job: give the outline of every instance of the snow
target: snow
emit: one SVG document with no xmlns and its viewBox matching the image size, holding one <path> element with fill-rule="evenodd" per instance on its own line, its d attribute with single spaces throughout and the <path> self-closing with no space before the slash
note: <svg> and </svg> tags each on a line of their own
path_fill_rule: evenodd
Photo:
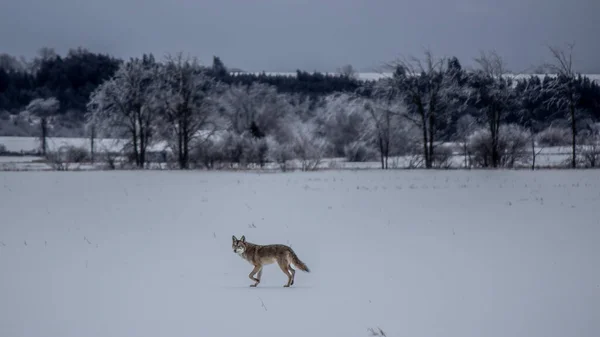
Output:
<svg viewBox="0 0 600 337">
<path fill-rule="evenodd" d="M 374 170 L 260 174 L 235 172 L 169 171 L 21 172 L 0 172 L 0 200 L 2 219 L 0 230 L 0 336 L 14 337 L 249 336 L 368 336 L 367 329 L 380 327 L 388 336 L 503 337 L 600 336 L 600 268 L 600 221 L 597 214 L 600 201 L 600 177 L 595 170 L 503 171 L 378 171 Z M 232 234 L 258 244 L 279 243 L 290 244 L 312 273 L 297 271 L 294 287 L 282 288 L 287 279 L 275 264 L 264 267 L 262 284 L 250 289 L 250 265 L 231 250 Z"/>
<path fill-rule="evenodd" d="M 7 137 L 0 137 L 0 144 L 3 144 L 8 152 L 19 152 L 28 153 L 40 151 L 40 138 L 36 137 Z M 56 151 L 65 146 L 69 146 L 80 147 L 88 150 L 91 148 L 90 139 L 81 137 L 48 137 L 47 139 L 48 151 Z M 101 139 L 95 139 L 95 143 L 96 151 L 120 151 L 127 140 L 112 138 L 103 138 Z M 166 146 L 165 142 L 157 142 L 148 147 L 150 151 L 162 151 Z"/>
</svg>

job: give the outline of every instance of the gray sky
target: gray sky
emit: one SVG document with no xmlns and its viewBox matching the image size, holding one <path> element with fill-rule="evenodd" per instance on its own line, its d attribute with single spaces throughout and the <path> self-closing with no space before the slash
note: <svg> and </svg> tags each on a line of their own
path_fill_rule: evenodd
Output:
<svg viewBox="0 0 600 337">
<path fill-rule="evenodd" d="M 84 47 L 96 52 L 105 52 L 124 59 L 150 51 L 160 58 L 167 53 L 183 52 L 200 58 L 203 63 L 211 64 L 213 55 L 219 55 L 226 65 L 250 71 L 293 71 L 298 68 L 306 70 L 333 71 L 347 62 L 363 72 L 399 56 L 421 55 L 425 47 L 431 49 L 436 56 L 457 56 L 466 67 L 481 50 L 495 49 L 505 60 L 510 70 L 520 71 L 550 60 L 547 45 L 563 45 L 567 42 L 575 42 L 575 61 L 579 71 L 600 73 L 600 41 L 597 36 L 600 31 L 600 0 L 277 0 L 2 0 L 0 7 L 0 52 L 30 58 L 43 46 L 52 47 L 62 55 L 70 48 Z"/>
</svg>

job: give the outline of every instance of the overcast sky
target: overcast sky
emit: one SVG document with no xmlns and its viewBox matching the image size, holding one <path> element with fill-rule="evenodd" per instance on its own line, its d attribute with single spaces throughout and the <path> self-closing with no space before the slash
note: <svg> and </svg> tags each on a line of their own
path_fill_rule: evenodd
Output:
<svg viewBox="0 0 600 337">
<path fill-rule="evenodd" d="M 78 46 L 124 58 L 152 51 L 159 59 L 166 53 L 182 52 L 199 58 L 204 64 L 211 64 L 213 55 L 218 55 L 227 66 L 241 68 L 248 71 L 293 71 L 297 69 L 331 71 L 344 64 L 351 64 L 358 70 L 367 71 L 399 56 L 422 55 L 423 48 L 429 48 L 438 56 L 456 55 L 465 66 L 471 65 L 473 58 L 482 50 L 495 49 L 505 60 L 510 69 L 517 72 L 549 60 L 548 44 L 576 43 L 575 60 L 579 71 L 600 73 L 600 0 L 208 0 L 0 0 L 0 52 L 30 58 L 42 46 L 53 47 L 60 54 Z"/>
</svg>

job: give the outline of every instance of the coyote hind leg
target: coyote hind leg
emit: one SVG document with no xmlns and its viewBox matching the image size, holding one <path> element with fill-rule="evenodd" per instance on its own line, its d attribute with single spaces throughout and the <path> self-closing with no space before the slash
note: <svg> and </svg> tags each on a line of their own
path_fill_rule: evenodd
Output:
<svg viewBox="0 0 600 337">
<path fill-rule="evenodd" d="M 260 266 L 255 266 L 251 273 L 249 274 L 249 278 L 256 282 L 253 284 L 249 286 L 251 287 L 255 287 L 260 283 L 260 279 L 262 272 L 262 267 Z M 255 278 L 254 276 L 258 271 L 258 278 Z"/>
<path fill-rule="evenodd" d="M 278 264 L 283 272 L 287 275 L 288 279 L 288 282 L 283 286 L 285 287 L 289 287 L 293 282 L 292 274 L 290 272 L 288 268 L 290 266 L 284 261 L 278 261 Z"/>
<path fill-rule="evenodd" d="M 292 280 L 291 281 L 290 285 L 293 285 L 294 284 L 295 276 L 295 271 L 292 267 L 292 266 L 288 264 L 288 267 L 287 265 L 289 272 L 290 270 Z"/>
</svg>

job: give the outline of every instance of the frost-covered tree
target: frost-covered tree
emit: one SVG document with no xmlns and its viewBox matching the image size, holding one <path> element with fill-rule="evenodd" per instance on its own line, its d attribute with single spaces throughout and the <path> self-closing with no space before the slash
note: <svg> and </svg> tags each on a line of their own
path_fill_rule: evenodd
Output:
<svg viewBox="0 0 600 337">
<path fill-rule="evenodd" d="M 136 58 L 122 64 L 113 77 L 103 83 L 92 93 L 88 106 L 88 110 L 91 115 L 89 119 L 97 127 L 103 129 L 113 129 L 124 130 L 123 136 L 127 136 L 132 141 L 128 145 L 137 167 L 144 167 L 146 160 L 146 152 L 155 135 L 160 106 L 157 93 L 159 87 L 157 83 L 159 67 L 152 56 L 145 56 L 141 59 Z"/>
<path fill-rule="evenodd" d="M 259 138 L 266 135 L 272 135 L 280 129 L 282 118 L 289 112 L 290 106 L 284 94 L 278 93 L 276 87 L 261 83 L 253 83 L 249 85 L 238 84 L 229 86 L 223 90 L 218 102 L 223 125 L 224 129 L 232 131 L 238 134 L 250 133 Z"/>
<path fill-rule="evenodd" d="M 55 97 L 45 98 L 38 98 L 33 100 L 27 105 L 26 110 L 32 114 L 39 118 L 40 130 L 40 136 L 42 155 L 46 157 L 47 151 L 47 141 L 49 125 L 49 119 L 53 117 L 60 108 L 60 103 Z"/>
<path fill-rule="evenodd" d="M 361 100 L 354 95 L 346 93 L 335 93 L 329 95 L 324 98 L 323 103 L 317 110 L 316 122 L 320 133 L 326 137 L 332 145 L 333 155 L 338 156 L 354 157 L 349 155 L 348 151 L 354 152 L 358 147 L 362 147 L 366 150 L 370 146 L 369 142 L 371 137 L 373 119 L 368 115 L 368 111 L 360 104 Z"/>
<path fill-rule="evenodd" d="M 266 139 L 268 152 L 267 155 L 268 160 L 278 164 L 282 171 L 287 171 L 288 167 L 288 162 L 295 158 L 293 143 L 280 143 L 275 140 L 272 136 L 267 136 Z"/>
<path fill-rule="evenodd" d="M 510 77 L 505 76 L 506 71 L 503 60 L 494 52 L 487 54 L 482 52 L 481 56 L 475 60 L 481 68 L 470 74 L 466 91 L 466 103 L 477 110 L 477 116 L 475 116 L 480 124 L 486 125 L 489 132 L 490 148 L 490 161 L 486 163 L 496 169 L 500 164 L 501 154 L 500 149 L 501 125 L 506 122 L 508 116 L 518 110 L 518 97 L 513 87 L 513 83 Z"/>
<path fill-rule="evenodd" d="M 546 89 L 549 95 L 546 104 L 566 114 L 571 126 L 571 140 L 572 150 L 571 167 L 576 169 L 577 163 L 576 155 L 577 143 L 577 131 L 578 107 L 581 97 L 580 93 L 577 89 L 578 83 L 582 78 L 573 70 L 572 55 L 574 44 L 569 44 L 567 50 L 555 47 L 549 47 L 551 53 L 556 63 L 548 65 L 549 70 L 557 75 L 557 76 Z"/>
<path fill-rule="evenodd" d="M 239 156 L 233 157 L 248 160 L 262 165 L 268 157 L 269 150 L 268 145 L 274 141 L 280 144 L 290 144 L 294 139 L 292 125 L 301 117 L 308 114 L 302 109 L 306 106 L 304 102 L 284 93 L 278 93 L 276 87 L 260 83 L 254 83 L 250 85 L 237 84 L 229 86 L 221 85 L 219 90 L 218 105 L 221 128 L 234 135 L 228 138 L 233 142 L 231 146 L 240 151 Z M 272 139 L 267 143 L 267 137 Z"/>
<path fill-rule="evenodd" d="M 214 102 L 212 94 L 215 82 L 199 64 L 196 60 L 185 59 L 179 54 L 173 57 L 168 57 L 166 63 L 160 70 L 158 95 L 160 103 L 160 135 L 165 139 L 176 154 L 179 167 L 184 170 L 189 167 L 191 149 L 208 139 L 216 130 L 216 125 L 214 121 Z"/>
<path fill-rule="evenodd" d="M 314 120 L 303 122 L 298 119 L 295 123 L 292 123 L 292 135 L 293 139 L 292 143 L 292 147 L 295 157 L 300 160 L 303 171 L 316 170 L 323 159 L 330 149 L 330 144 L 326 138 L 318 134 L 317 130 L 317 126 Z"/>
</svg>

